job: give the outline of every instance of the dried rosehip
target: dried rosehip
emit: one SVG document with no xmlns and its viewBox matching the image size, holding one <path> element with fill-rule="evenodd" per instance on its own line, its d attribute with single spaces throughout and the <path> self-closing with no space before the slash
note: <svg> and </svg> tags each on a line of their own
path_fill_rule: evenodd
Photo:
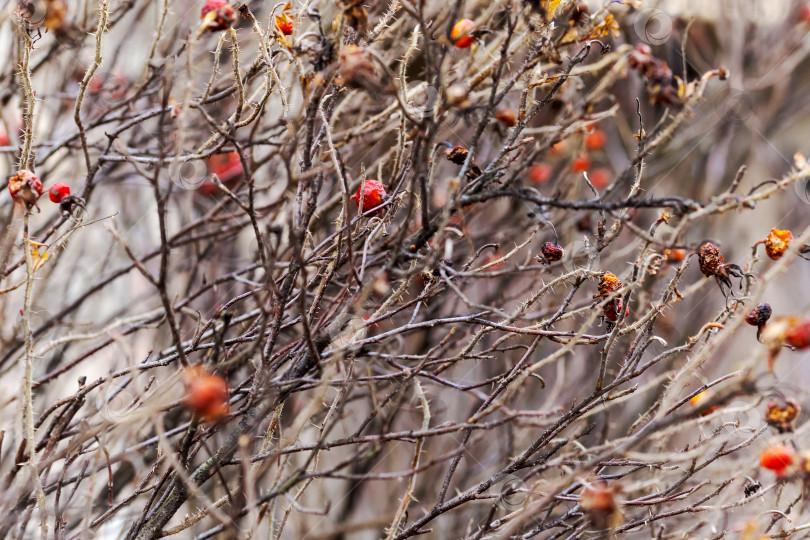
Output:
<svg viewBox="0 0 810 540">
<path fill-rule="evenodd" d="M 724 259 L 717 246 L 709 242 L 705 242 L 698 248 L 699 263 L 700 271 L 707 277 L 714 276 L 724 296 L 732 295 L 733 289 L 730 277 L 742 278 L 746 276 L 742 269 L 739 265 L 724 262 Z"/>
<path fill-rule="evenodd" d="M 369 179 L 359 186 L 357 193 L 349 199 L 357 202 L 358 208 L 364 213 L 377 207 L 385 201 L 386 193 L 384 187 L 379 181 L 373 179 Z"/>
<path fill-rule="evenodd" d="M 49 197 L 52 202 L 57 203 L 61 203 L 64 198 L 70 196 L 70 188 L 67 184 L 60 182 L 53 184 L 49 190 Z"/>
<path fill-rule="evenodd" d="M 612 322 L 617 322 L 621 314 L 623 306 L 623 300 L 620 298 L 613 299 L 604 306 L 603 311 L 605 318 Z M 629 305 L 625 310 L 625 317 L 629 316 Z"/>
<path fill-rule="evenodd" d="M 209 373 L 204 367 L 196 366 L 188 369 L 185 375 L 187 392 L 186 405 L 196 414 L 206 421 L 217 421 L 227 416 L 229 409 L 229 393 L 227 381 L 220 376 Z"/>
<path fill-rule="evenodd" d="M 779 433 L 792 433 L 794 430 L 794 422 L 797 418 L 800 412 L 800 407 L 797 401 L 792 398 L 785 398 L 781 404 L 778 400 L 771 398 L 768 403 L 765 419 L 768 424 L 776 428 Z"/>
<path fill-rule="evenodd" d="M 549 262 L 554 262 L 558 261 L 562 259 L 564 255 L 564 249 L 556 242 L 550 241 L 546 241 L 543 245 L 541 249 L 542 254 L 545 259 Z"/>
<path fill-rule="evenodd" d="M 706 243 L 700 246 L 698 253 L 699 257 L 699 266 L 701 271 L 706 277 L 710 277 L 716 275 L 719 269 L 724 263 L 724 259 L 717 246 L 710 243 Z"/>
<path fill-rule="evenodd" d="M 451 31 L 451 39 L 456 47 L 461 48 L 468 48 L 474 43 L 474 39 L 470 34 L 475 25 L 473 21 L 469 19 L 460 19 L 453 27 Z"/>
<path fill-rule="evenodd" d="M 762 303 L 758 305 L 747 314 L 745 319 L 748 324 L 759 327 L 766 323 L 772 314 L 772 307 L 767 303 Z"/>
<path fill-rule="evenodd" d="M 226 0 L 206 0 L 201 10 L 201 16 L 204 28 L 211 32 L 221 31 L 229 28 L 235 20 L 235 12 L 232 6 L 230 6 Z"/>
<path fill-rule="evenodd" d="M 16 174 L 9 178 L 8 187 L 12 200 L 16 203 L 23 204 L 28 212 L 35 206 L 39 210 L 36 203 L 43 192 L 43 186 L 38 176 L 29 170 L 24 169 L 16 171 Z"/>
<path fill-rule="evenodd" d="M 362 89 L 374 94 L 379 94 L 383 92 L 384 88 L 381 82 L 372 57 L 368 50 L 357 45 L 349 44 L 342 48 L 339 54 L 341 75 L 339 81 L 351 88 Z"/>
<path fill-rule="evenodd" d="M 789 243 L 792 239 L 792 233 L 788 230 L 779 230 L 773 227 L 770 231 L 768 236 L 765 241 L 766 252 L 769 257 L 774 260 L 777 260 L 781 258 L 788 247 Z"/>
<path fill-rule="evenodd" d="M 598 129 L 594 129 L 593 131 L 586 136 L 585 140 L 586 148 L 593 151 L 597 150 L 601 150 L 604 146 L 606 139 L 605 133 Z"/>
<path fill-rule="evenodd" d="M 622 287 L 622 284 L 615 274 L 609 272 L 605 272 L 601 275 L 598 287 L 598 293 L 595 297 L 603 297 L 618 290 Z"/>
<path fill-rule="evenodd" d="M 786 446 L 781 444 L 764 449 L 760 456 L 760 465 L 764 468 L 771 470 L 779 477 L 784 475 L 789 466 L 793 464 L 793 450 Z"/>
<path fill-rule="evenodd" d="M 463 165 L 465 162 L 469 153 L 467 148 L 459 145 L 455 146 L 451 146 L 450 143 L 445 143 L 449 148 L 445 151 L 445 155 L 448 160 L 458 165 Z M 470 179 L 474 179 L 481 175 L 483 172 L 473 159 L 465 175 Z"/>
<path fill-rule="evenodd" d="M 517 123 L 517 116 L 513 109 L 507 108 L 496 111 L 495 117 L 498 122 L 507 127 L 514 127 Z"/>
</svg>

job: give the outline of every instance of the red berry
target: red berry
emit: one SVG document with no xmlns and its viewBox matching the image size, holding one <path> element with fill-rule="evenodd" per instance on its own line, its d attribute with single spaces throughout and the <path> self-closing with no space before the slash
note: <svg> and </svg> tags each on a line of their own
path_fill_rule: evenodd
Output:
<svg viewBox="0 0 810 540">
<path fill-rule="evenodd" d="M 535 183 L 541 184 L 546 182 L 551 178 L 553 170 L 552 166 L 546 163 L 541 162 L 535 164 L 530 167 L 529 172 L 529 176 L 531 180 Z"/>
<path fill-rule="evenodd" d="M 589 170 L 591 166 L 591 159 L 585 154 L 583 154 L 573 161 L 572 167 L 573 171 L 578 172 L 583 172 Z"/>
<path fill-rule="evenodd" d="M 70 188 L 67 184 L 60 182 L 53 184 L 49 190 L 49 197 L 52 202 L 57 203 L 61 203 L 64 198 L 70 195 Z"/>
<path fill-rule="evenodd" d="M 43 192 L 43 186 L 39 178 L 32 171 L 25 170 L 18 170 L 15 175 L 10 178 L 8 182 L 8 188 L 13 201 L 17 203 L 24 204 L 27 211 L 36 206 L 37 201 Z"/>
<path fill-rule="evenodd" d="M 382 204 L 386 196 L 384 186 L 378 181 L 373 179 L 369 179 L 359 186 L 356 194 L 349 199 L 357 202 L 358 208 L 364 213 L 377 207 Z M 361 205 L 361 198 L 362 200 L 362 208 Z"/>
<path fill-rule="evenodd" d="M 206 24 L 206 28 L 211 32 L 225 30 L 235 21 L 235 12 L 232 6 L 229 5 L 226 0 L 206 0 L 201 11 L 201 17 Z"/>
<path fill-rule="evenodd" d="M 222 377 L 208 372 L 200 366 L 189 368 L 186 374 L 186 379 L 188 394 L 186 401 L 187 406 L 204 420 L 209 421 L 215 421 L 227 416 L 229 408 L 229 394 L 227 382 Z"/>
<path fill-rule="evenodd" d="M 585 143 L 588 150 L 601 150 L 604 146 L 606 139 L 605 133 L 598 129 L 595 129 L 594 131 L 586 136 Z"/>
<path fill-rule="evenodd" d="M 600 189 L 606 187 L 610 182 L 610 174 L 607 170 L 603 168 L 599 168 L 594 170 L 590 173 L 589 178 L 594 187 Z"/>
<path fill-rule="evenodd" d="M 460 19 L 453 27 L 451 31 L 451 38 L 455 46 L 459 48 L 469 48 L 474 42 L 474 38 L 469 35 L 475 25 L 473 21 L 469 19 Z"/>
<path fill-rule="evenodd" d="M 782 444 L 770 447 L 763 450 L 760 456 L 760 465 L 764 468 L 774 471 L 777 476 L 782 476 L 787 468 L 793 463 L 793 450 Z"/>
</svg>

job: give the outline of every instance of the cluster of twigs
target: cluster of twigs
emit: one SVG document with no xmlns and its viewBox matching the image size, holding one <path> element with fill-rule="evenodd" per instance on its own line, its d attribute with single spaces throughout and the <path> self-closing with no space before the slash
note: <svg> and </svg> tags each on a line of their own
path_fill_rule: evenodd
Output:
<svg viewBox="0 0 810 540">
<path fill-rule="evenodd" d="M 210 33 L 199 16 L 203 2 L 160 0 L 11 0 L 0 35 L 12 59 L 0 73 L 7 173 L 31 168 L 47 186 L 63 180 L 83 199 L 87 211 L 69 214 L 44 200 L 26 217 L 26 237 L 9 225 L 2 255 L 0 377 L 3 383 L 0 538 L 410 538 L 743 537 L 792 537 L 808 528 L 798 520 L 803 485 L 758 471 L 758 448 L 776 434 L 761 414 L 765 397 L 802 393 L 778 382 L 792 371 L 764 376 L 766 351 L 744 325 L 744 313 L 783 284 L 810 235 L 807 220 L 792 223 L 795 238 L 779 261 L 764 260 L 733 224 L 756 223 L 759 236 L 778 224 L 766 204 L 798 205 L 810 168 L 801 157 L 777 168 L 779 180 L 740 168 L 746 152 L 731 152 L 731 132 L 746 122 L 738 109 L 724 108 L 723 88 L 742 79 L 705 50 L 712 23 L 676 24 L 669 41 L 652 48 L 643 45 L 637 1 L 594 6 L 549 0 L 334 2 L 232 4 L 239 18 L 224 30 Z M 199 364 L 228 381 L 231 410 L 224 419 L 204 419 L 187 405 L 183 375 Z M 730 291 L 698 273 L 696 252 L 710 234 L 739 271 Z M 695 145 L 710 103 L 725 158 L 720 181 L 701 182 L 707 149 Z M 379 207 L 361 213 L 351 197 L 369 177 L 383 182 L 387 195 Z M 454 47 L 452 28 L 461 17 L 474 19 L 474 46 Z M 577 162 L 587 150 L 611 174 L 604 185 Z M 544 242 L 558 243 L 565 253 L 557 261 L 537 256 Z M 584 142 L 595 128 L 608 134 L 604 149 Z M 278 29 L 280 14 L 294 21 L 291 35 Z M 14 222 L 14 203 L 2 198 L 7 224 Z M 746 339 L 745 357 L 733 344 Z"/>
</svg>

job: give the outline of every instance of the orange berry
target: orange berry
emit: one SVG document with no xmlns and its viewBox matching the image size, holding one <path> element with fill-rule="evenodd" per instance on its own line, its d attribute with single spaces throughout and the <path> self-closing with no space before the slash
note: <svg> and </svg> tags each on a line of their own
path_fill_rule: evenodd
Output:
<svg viewBox="0 0 810 540">
<path fill-rule="evenodd" d="M 460 19 L 453 27 L 451 31 L 451 39 L 456 47 L 461 48 L 469 48 L 474 42 L 474 38 L 469 35 L 475 25 L 473 21 L 469 19 Z"/>
<path fill-rule="evenodd" d="M 777 260 L 781 258 L 788 247 L 789 243 L 792 239 L 792 233 L 788 230 L 779 230 L 772 227 L 765 241 L 766 251 L 767 255 L 773 260 Z"/>
<path fill-rule="evenodd" d="M 581 154 L 578 158 L 575 159 L 572 165 L 573 171 L 578 172 L 583 172 L 589 170 L 591 166 L 591 161 L 589 157 L 585 154 Z"/>
<path fill-rule="evenodd" d="M 561 154 L 565 151 L 566 147 L 566 143 L 564 140 L 558 142 L 554 144 L 550 147 L 550 153 L 557 155 Z"/>
<path fill-rule="evenodd" d="M 544 183 L 550 179 L 553 171 L 551 165 L 541 162 L 535 164 L 530 167 L 529 172 L 529 176 L 532 182 L 540 184 Z"/>
<path fill-rule="evenodd" d="M 793 462 L 793 451 L 785 445 L 780 444 L 775 446 L 770 447 L 763 450 L 760 456 L 760 465 L 764 468 L 774 471 L 777 476 L 782 476 L 786 470 Z"/>
<path fill-rule="evenodd" d="M 504 108 L 497 111 L 495 117 L 500 123 L 507 127 L 511 127 L 515 126 L 517 122 L 517 118 L 516 114 L 512 109 L 508 108 Z"/>
<path fill-rule="evenodd" d="M 192 411 L 206 421 L 214 421 L 219 420 L 227 416 L 229 409 L 229 394 L 227 382 L 222 377 L 210 373 L 199 365 L 187 370 L 186 377 L 188 394 L 186 398 L 186 404 Z"/>
<path fill-rule="evenodd" d="M 605 133 L 598 129 L 594 129 L 591 133 L 586 136 L 585 142 L 587 149 L 592 150 L 601 150 L 604 146 L 606 138 Z"/>
</svg>

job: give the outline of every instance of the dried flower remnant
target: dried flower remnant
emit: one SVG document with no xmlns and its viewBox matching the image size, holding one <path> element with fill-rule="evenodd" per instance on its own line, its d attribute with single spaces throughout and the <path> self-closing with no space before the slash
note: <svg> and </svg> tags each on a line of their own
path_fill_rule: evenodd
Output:
<svg viewBox="0 0 810 540">
<path fill-rule="evenodd" d="M 288 2 L 283 8 L 280 14 L 275 15 L 274 18 L 275 26 L 278 31 L 285 36 L 291 35 L 293 31 L 293 20 L 289 13 L 291 9 L 291 4 Z"/>
<path fill-rule="evenodd" d="M 781 434 L 793 432 L 795 428 L 794 424 L 800 413 L 800 406 L 795 399 L 789 397 L 781 400 L 772 398 L 768 401 L 765 419 L 768 424 L 776 429 Z"/>
<path fill-rule="evenodd" d="M 650 47 L 646 44 L 640 42 L 629 56 L 629 67 L 638 70 L 645 79 L 646 87 L 649 94 L 651 103 L 671 107 L 683 107 L 684 99 L 675 85 L 677 80 L 666 62 L 653 56 Z"/>
<path fill-rule="evenodd" d="M 467 158 L 469 152 L 467 148 L 459 145 L 455 146 L 450 146 L 449 143 L 445 143 L 448 147 L 445 153 L 448 160 L 458 165 L 463 165 Z M 481 175 L 483 172 L 473 159 L 466 173 L 467 178 L 474 179 Z"/>
</svg>

